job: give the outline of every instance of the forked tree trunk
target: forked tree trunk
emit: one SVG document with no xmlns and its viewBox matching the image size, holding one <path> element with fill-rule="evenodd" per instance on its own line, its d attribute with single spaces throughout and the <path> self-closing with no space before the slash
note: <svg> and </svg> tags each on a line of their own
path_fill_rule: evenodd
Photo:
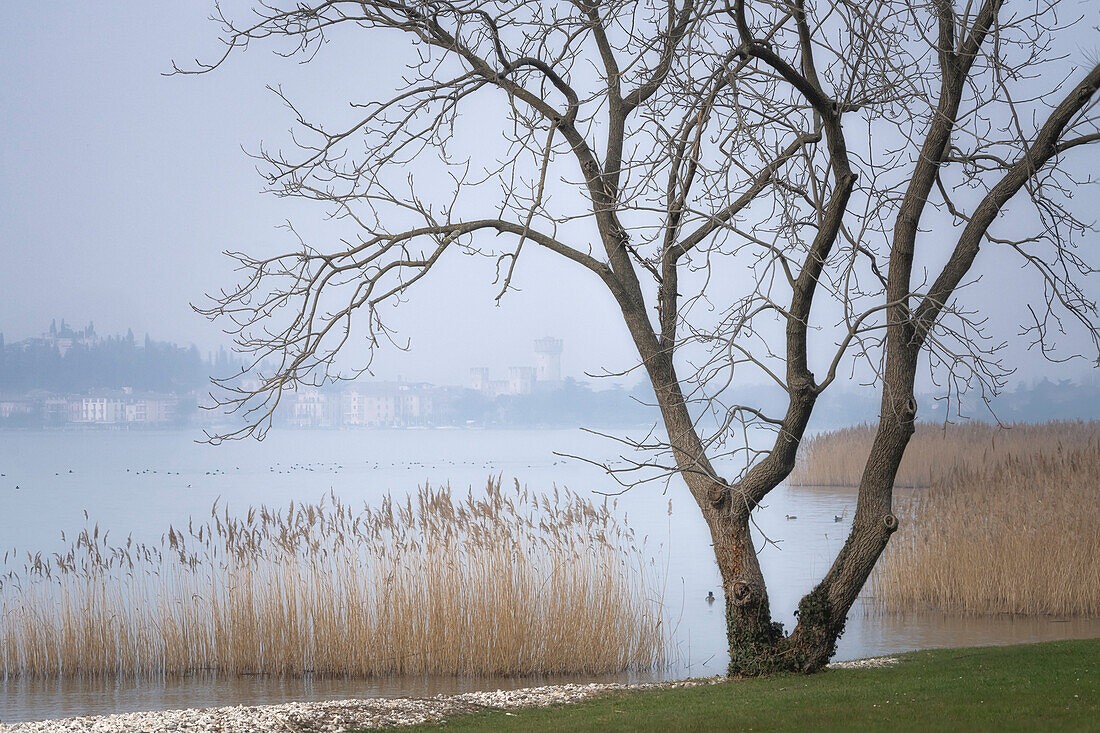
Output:
<svg viewBox="0 0 1100 733">
<path fill-rule="evenodd" d="M 889 369 L 878 429 L 864 468 L 852 530 L 825 578 L 801 600 L 797 610 L 798 624 L 789 634 L 772 618 L 768 593 L 750 531 L 751 513 L 759 503 L 750 497 L 761 497 L 788 477 L 791 463 L 789 456 L 771 470 L 752 473 L 732 488 L 715 476 L 692 424 L 671 364 L 662 363 L 655 385 L 664 420 L 681 472 L 708 525 L 725 594 L 727 633 L 730 657 L 729 674 L 736 676 L 759 676 L 782 672 L 811 673 L 822 669 L 836 652 L 836 643 L 844 630 L 847 615 L 899 523 L 892 511 L 893 481 L 914 428 L 916 405 L 913 395 L 915 354 L 906 351 Z M 801 439 L 791 435 L 793 447 Z"/>
<path fill-rule="evenodd" d="M 730 644 L 730 675 L 754 676 L 783 671 L 810 673 L 822 669 L 836 652 L 836 644 L 844 630 L 847 616 L 875 565 L 898 526 L 898 520 L 892 511 L 893 486 L 904 452 L 913 433 L 916 410 L 913 389 L 914 364 L 904 363 L 887 383 L 878 430 L 867 458 L 860 486 L 852 529 L 825 578 L 799 602 L 797 626 L 789 635 L 784 635 L 781 624 L 771 622 L 766 599 L 745 601 L 738 593 L 739 585 L 727 585 L 727 628 Z M 748 526 L 737 526 L 734 535 L 748 537 Z M 724 580 L 728 576 L 722 554 L 717 553 Z M 736 539 L 731 545 L 741 545 Z"/>
<path fill-rule="evenodd" d="M 725 590 L 727 631 L 730 655 L 729 674 L 737 676 L 757 676 L 787 671 L 809 673 L 822 669 L 835 653 L 837 642 L 844 630 L 847 615 L 899 523 L 889 506 L 894 477 L 912 430 L 912 419 L 905 425 L 891 418 L 882 425 L 868 458 L 868 467 L 860 487 L 860 498 L 850 534 L 826 577 L 800 601 L 797 611 L 798 624 L 789 635 L 784 633 L 783 625 L 772 620 L 768 596 L 750 532 L 749 512 L 731 512 L 726 520 L 711 524 L 715 554 Z"/>
</svg>

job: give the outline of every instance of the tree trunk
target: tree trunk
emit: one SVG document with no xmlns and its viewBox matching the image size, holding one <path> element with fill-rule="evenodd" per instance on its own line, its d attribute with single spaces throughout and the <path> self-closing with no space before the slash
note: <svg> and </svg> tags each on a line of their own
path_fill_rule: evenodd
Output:
<svg viewBox="0 0 1100 733">
<path fill-rule="evenodd" d="M 796 671 L 813 672 L 823 668 L 836 651 L 836 643 L 844 629 L 847 615 L 875 565 L 898 526 L 898 520 L 892 511 L 892 496 L 894 481 L 905 450 L 913 433 L 917 407 L 914 396 L 916 350 L 899 348 L 887 368 L 879 426 L 862 474 L 852 530 L 825 578 L 800 601 L 798 612 L 798 624 L 786 641 Z"/>
<path fill-rule="evenodd" d="M 798 625 L 786 636 L 782 624 L 771 620 L 767 593 L 750 534 L 750 507 L 730 507 L 725 519 L 707 516 L 714 539 L 714 548 L 726 596 L 727 635 L 730 647 L 730 676 L 759 676 L 782 672 L 812 673 L 823 668 L 835 653 L 837 641 L 844 631 L 847 615 L 899 523 L 892 511 L 892 490 L 897 471 L 914 428 L 916 405 L 913 395 L 915 354 L 909 353 L 899 363 L 884 397 L 879 427 L 865 465 L 852 530 L 825 578 L 800 601 L 797 611 Z"/>
<path fill-rule="evenodd" d="M 768 595 L 750 532 L 749 513 L 745 512 L 738 516 L 732 516 L 723 537 L 715 541 L 714 547 L 717 562 L 722 578 L 726 604 L 726 621 L 730 658 L 729 673 L 733 675 L 758 676 L 781 670 L 784 638 L 782 624 L 772 621 Z"/>
</svg>

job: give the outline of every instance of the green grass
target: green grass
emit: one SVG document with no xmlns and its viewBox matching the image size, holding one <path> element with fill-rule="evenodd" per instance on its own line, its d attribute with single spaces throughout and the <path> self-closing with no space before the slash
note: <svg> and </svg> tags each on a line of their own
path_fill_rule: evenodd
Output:
<svg viewBox="0 0 1100 733">
<path fill-rule="evenodd" d="M 834 731 L 872 730 L 909 731 L 1035 730 L 1048 731 L 1100 731 L 1100 639 L 1026 645 L 922 651 L 901 655 L 899 664 L 889 668 L 854 670 L 830 670 L 811 676 L 788 675 L 766 679 L 740 680 L 694 688 L 620 693 L 578 704 L 506 712 L 496 711 L 457 717 L 440 726 L 421 726 L 413 730 L 482 731 L 745 731 L 793 730 Z"/>
</svg>

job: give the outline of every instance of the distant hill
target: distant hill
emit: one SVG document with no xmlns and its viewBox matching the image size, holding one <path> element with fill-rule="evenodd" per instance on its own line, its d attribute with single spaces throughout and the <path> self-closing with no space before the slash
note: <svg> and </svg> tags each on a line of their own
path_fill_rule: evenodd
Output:
<svg viewBox="0 0 1100 733">
<path fill-rule="evenodd" d="M 995 418 L 1003 422 L 1040 422 L 1052 420 L 1100 419 L 1100 381 L 1095 376 L 1078 381 L 1068 379 L 1056 381 L 1044 378 L 1032 384 L 1020 385 L 993 398 L 987 407 L 977 396 L 967 396 L 963 398 L 962 412 L 969 417 L 989 422 Z M 921 419 L 933 421 L 943 416 L 946 407 L 929 405 L 922 413 Z"/>
<path fill-rule="evenodd" d="M 128 388 L 138 391 L 170 393 L 185 393 L 204 386 L 211 372 L 228 373 L 231 368 L 229 355 L 222 351 L 215 360 L 204 361 L 196 346 L 184 347 L 172 343 L 152 340 L 147 334 L 139 344 L 131 331 L 124 336 L 99 337 L 92 324 L 76 330 L 61 320 L 60 324 L 52 323 L 49 331 L 41 336 L 7 344 L 0 333 L 0 393 L 21 394 L 39 390 L 63 394 L 79 394 L 93 391 Z"/>
</svg>

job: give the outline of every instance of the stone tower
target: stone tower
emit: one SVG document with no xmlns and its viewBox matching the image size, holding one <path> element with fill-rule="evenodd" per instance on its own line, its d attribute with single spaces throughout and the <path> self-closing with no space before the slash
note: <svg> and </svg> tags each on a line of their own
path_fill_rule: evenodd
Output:
<svg viewBox="0 0 1100 733">
<path fill-rule="evenodd" d="M 475 367 L 470 369 L 470 378 L 469 385 L 471 389 L 482 392 L 487 392 L 490 388 L 490 376 L 488 367 Z"/>
<path fill-rule="evenodd" d="M 561 355 L 563 348 L 561 339 L 550 337 L 535 339 L 534 345 L 537 361 L 537 382 L 561 382 Z"/>
</svg>

